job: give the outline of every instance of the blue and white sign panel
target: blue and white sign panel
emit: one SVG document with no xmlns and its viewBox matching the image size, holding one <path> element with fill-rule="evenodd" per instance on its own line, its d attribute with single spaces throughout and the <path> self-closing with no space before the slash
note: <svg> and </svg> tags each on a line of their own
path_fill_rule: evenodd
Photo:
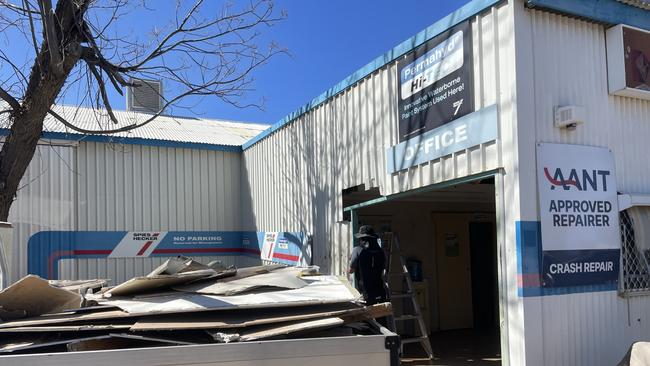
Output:
<svg viewBox="0 0 650 366">
<path fill-rule="evenodd" d="M 464 21 L 426 42 L 399 60 L 397 66 L 399 77 L 398 100 L 398 120 L 399 142 L 404 142 L 472 112 L 474 108 L 472 80 L 473 80 L 471 29 L 469 21 Z"/>
<path fill-rule="evenodd" d="M 387 149 L 387 170 L 391 174 L 474 146 L 497 139 L 498 134 L 497 121 L 497 108 L 495 104 L 470 114 L 432 130 L 391 147 Z"/>
<path fill-rule="evenodd" d="M 542 287 L 559 287 L 614 284 L 618 281 L 620 249 L 620 235 L 616 180 L 612 153 L 606 148 L 576 145 L 542 143 L 537 145 L 537 167 L 542 247 L 543 254 Z"/>
<path fill-rule="evenodd" d="M 308 235 L 300 232 L 253 232 L 231 231 L 141 231 L 137 232 L 115 231 L 42 231 L 33 235 L 28 242 L 28 270 L 30 274 L 35 274 L 47 279 L 58 279 L 58 264 L 61 259 L 78 258 L 135 258 L 189 256 L 247 256 L 290 265 L 305 265 L 311 263 L 311 249 L 308 242 Z"/>
</svg>

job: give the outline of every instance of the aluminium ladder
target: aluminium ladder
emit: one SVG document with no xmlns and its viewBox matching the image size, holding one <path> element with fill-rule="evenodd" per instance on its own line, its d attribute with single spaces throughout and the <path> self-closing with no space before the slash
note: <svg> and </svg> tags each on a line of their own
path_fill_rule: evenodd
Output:
<svg viewBox="0 0 650 366">
<path fill-rule="evenodd" d="M 389 319 L 393 328 L 392 330 L 397 332 L 396 323 L 401 322 L 414 321 L 418 332 L 419 333 L 407 338 L 401 338 L 400 346 L 400 350 L 403 355 L 403 344 L 419 343 L 430 361 L 434 358 L 432 347 L 428 335 L 428 333 L 419 304 L 413 291 L 413 287 L 410 273 L 408 271 L 405 260 L 401 253 L 398 237 L 392 233 L 383 233 L 382 242 L 386 255 L 386 276 L 401 276 L 404 287 L 402 292 L 394 292 L 389 289 L 388 293 L 390 302 L 394 299 L 407 299 L 410 303 L 413 313 L 409 314 L 404 313 L 398 316 L 394 316 Z M 391 267 L 393 252 L 400 257 L 400 267 L 397 272 L 391 272 Z"/>
</svg>

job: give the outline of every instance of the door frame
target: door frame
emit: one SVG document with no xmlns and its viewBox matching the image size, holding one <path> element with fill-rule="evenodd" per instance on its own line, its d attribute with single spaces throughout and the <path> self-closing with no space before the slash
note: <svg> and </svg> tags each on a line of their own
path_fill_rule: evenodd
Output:
<svg viewBox="0 0 650 366">
<path fill-rule="evenodd" d="M 352 231 L 350 235 L 350 244 L 354 247 L 355 239 L 354 235 L 358 229 L 358 209 L 394 200 L 400 198 L 416 195 L 420 193 L 433 191 L 461 184 L 468 183 L 487 178 L 494 177 L 495 204 L 497 252 L 497 258 L 498 264 L 497 273 L 499 301 L 498 302 L 499 312 L 501 357 L 503 366 L 509 365 L 509 340 L 508 327 L 509 302 L 507 274 L 506 242 L 505 201 L 505 173 L 503 169 L 499 168 L 489 171 L 422 187 L 377 198 L 346 207 L 344 207 L 344 211 L 350 211 L 352 223 Z"/>
</svg>

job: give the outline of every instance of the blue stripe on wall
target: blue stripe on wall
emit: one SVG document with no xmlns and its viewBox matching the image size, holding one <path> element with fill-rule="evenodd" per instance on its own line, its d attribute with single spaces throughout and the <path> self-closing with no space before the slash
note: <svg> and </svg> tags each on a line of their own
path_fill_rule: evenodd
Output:
<svg viewBox="0 0 650 366">
<path fill-rule="evenodd" d="M 562 295 L 578 293 L 585 293 L 607 291 L 617 291 L 617 284 L 563 287 L 541 287 L 542 263 L 542 250 L 541 223 L 538 221 L 516 221 L 516 240 L 518 279 L 518 293 L 520 297 L 529 297 Z"/>
<path fill-rule="evenodd" d="M 258 135 L 243 144 L 243 150 L 247 149 L 270 135 L 287 124 L 313 109 L 351 86 L 360 80 L 416 48 L 436 36 L 490 7 L 502 1 L 503 0 L 473 0 L 459 9 L 440 20 L 392 49 L 383 55 L 377 58 L 352 74 L 305 105 L 282 119 Z M 432 2 L 431 6 L 435 6 Z"/>
</svg>

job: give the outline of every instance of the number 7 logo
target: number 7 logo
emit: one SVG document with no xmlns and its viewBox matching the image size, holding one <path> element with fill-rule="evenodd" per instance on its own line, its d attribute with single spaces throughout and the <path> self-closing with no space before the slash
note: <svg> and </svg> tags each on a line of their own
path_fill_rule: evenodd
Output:
<svg viewBox="0 0 650 366">
<path fill-rule="evenodd" d="M 464 99 L 457 100 L 459 101 L 454 102 L 452 106 L 455 108 L 454 115 L 453 113 L 454 117 L 458 113 L 460 108 L 463 103 Z"/>
</svg>

